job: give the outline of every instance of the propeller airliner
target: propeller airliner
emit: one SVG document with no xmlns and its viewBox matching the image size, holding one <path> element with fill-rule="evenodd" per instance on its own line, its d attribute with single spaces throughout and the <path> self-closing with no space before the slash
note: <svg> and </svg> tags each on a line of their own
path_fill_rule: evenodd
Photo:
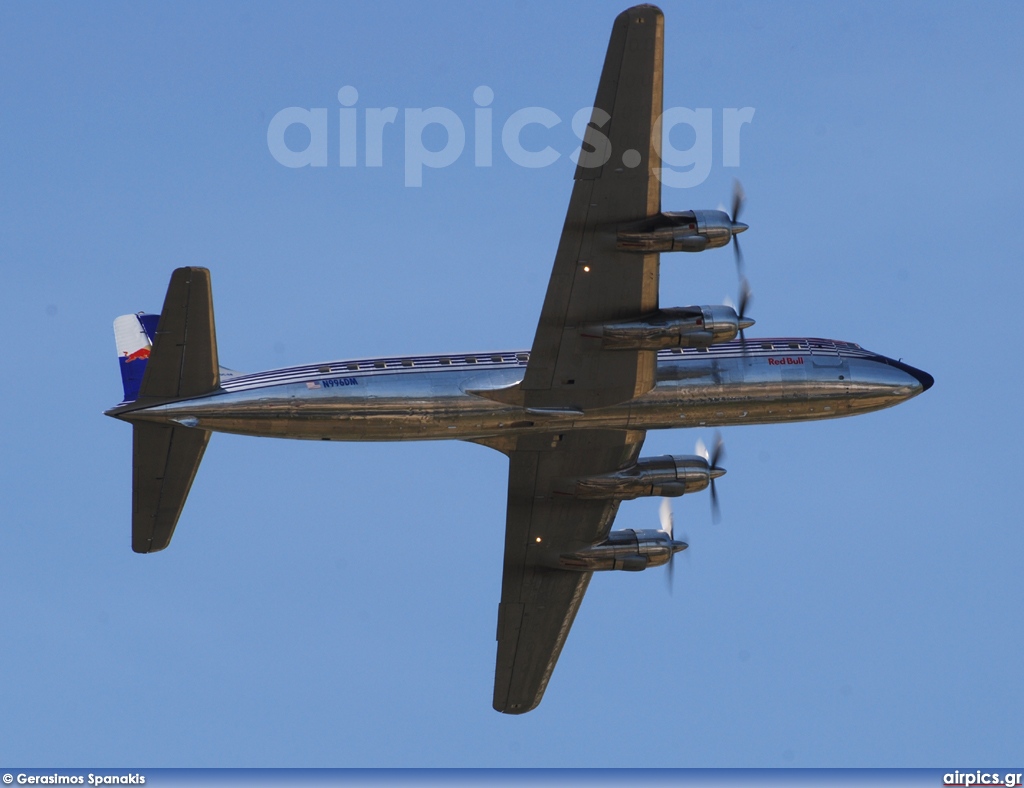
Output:
<svg viewBox="0 0 1024 788">
<path fill-rule="evenodd" d="M 647 430 L 792 422 L 855 415 L 893 406 L 926 391 L 934 383 L 930 374 L 847 342 L 801 337 L 747 339 L 749 291 L 744 278 L 739 306 L 711 305 L 662 308 L 659 303 L 660 253 L 701 251 L 733 243 L 738 261 L 743 195 L 737 188 L 731 212 L 708 210 L 662 212 L 658 173 L 663 71 L 663 14 L 657 7 L 643 4 L 621 13 L 615 21 L 535 337 L 529 350 L 340 360 L 250 374 L 235 373 L 219 366 L 209 270 L 190 266 L 173 271 L 160 315 L 139 313 L 117 317 L 114 326 L 124 389 L 124 400 L 106 413 L 133 426 L 132 549 L 143 554 L 167 548 L 212 432 L 329 441 L 466 440 L 506 453 L 509 465 L 503 574 L 497 620 L 497 652 L 493 706 L 502 713 L 527 713 L 540 702 L 594 571 L 638 571 L 668 563 L 686 544 L 673 536 L 671 511 L 663 505 L 661 530 L 611 530 L 620 502 L 642 496 L 674 497 L 707 489 L 720 475 L 721 443 L 695 455 L 640 457 Z"/>
</svg>

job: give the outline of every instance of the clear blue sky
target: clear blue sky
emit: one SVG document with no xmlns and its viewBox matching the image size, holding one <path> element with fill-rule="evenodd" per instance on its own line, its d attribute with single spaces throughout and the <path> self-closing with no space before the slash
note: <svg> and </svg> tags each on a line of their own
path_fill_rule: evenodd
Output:
<svg viewBox="0 0 1024 788">
<path fill-rule="evenodd" d="M 926 395 L 891 411 L 827 423 L 729 429 L 722 524 L 711 525 L 706 495 L 679 501 L 676 515 L 691 544 L 669 597 L 662 571 L 596 575 L 541 707 L 521 718 L 490 710 L 508 464 L 501 454 L 463 443 L 321 444 L 214 435 L 170 549 L 147 557 L 130 552 L 130 428 L 100 415 L 121 396 L 110 321 L 123 312 L 159 310 L 171 269 L 188 264 L 212 269 L 221 362 L 242 370 L 357 356 L 530 346 L 572 183 L 570 117 L 592 101 L 612 21 L 624 3 L 520 4 L 85 5 L 0 4 L 0 310 L 4 460 L 0 483 L 0 762 L 42 766 L 979 766 L 1022 763 L 1023 535 L 1020 498 L 1021 252 L 1022 7 L 1018 4 L 666 3 L 665 106 L 711 107 L 718 136 L 723 107 L 755 107 L 738 168 L 722 167 L 720 137 L 709 178 L 696 188 L 665 190 L 665 209 L 717 208 L 738 175 L 749 193 L 744 240 L 759 335 L 813 335 L 849 340 L 928 370 L 937 382 Z M 470 148 L 449 168 L 425 171 L 422 188 L 405 188 L 400 122 L 385 139 L 382 168 L 337 166 L 338 88 L 357 87 L 358 107 L 449 107 L 472 129 L 474 89 L 490 86 L 495 130 L 520 107 L 548 107 L 563 123 L 526 132 L 523 143 L 563 154 L 551 167 L 522 169 L 496 149 L 492 168 L 475 168 Z M 330 165 L 289 170 L 267 148 L 269 119 L 287 106 L 328 108 Z M 718 303 L 737 288 L 729 251 L 663 258 L 662 304 Z M 690 452 L 697 433 L 651 433 L 644 453 Z M 618 527 L 653 527 L 657 500 L 623 504 Z M 692 143 L 681 127 L 670 138 L 679 149 Z"/>
</svg>

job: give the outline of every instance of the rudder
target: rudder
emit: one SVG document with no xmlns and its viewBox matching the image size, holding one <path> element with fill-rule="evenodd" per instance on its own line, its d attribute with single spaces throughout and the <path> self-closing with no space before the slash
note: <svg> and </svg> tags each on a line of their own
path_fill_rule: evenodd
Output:
<svg viewBox="0 0 1024 788">
<path fill-rule="evenodd" d="M 136 401 L 152 349 L 153 342 L 160 316 L 151 314 L 139 313 L 119 316 L 113 324 L 124 395 L 122 402 L 126 403 Z"/>
</svg>

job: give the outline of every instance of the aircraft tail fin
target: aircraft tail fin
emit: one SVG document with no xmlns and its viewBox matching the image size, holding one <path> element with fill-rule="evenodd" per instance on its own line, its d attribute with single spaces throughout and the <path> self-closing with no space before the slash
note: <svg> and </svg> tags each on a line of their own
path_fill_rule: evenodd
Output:
<svg viewBox="0 0 1024 788">
<path fill-rule="evenodd" d="M 210 394 L 218 388 L 220 380 L 212 300 L 210 273 L 206 268 L 189 267 L 176 269 L 172 275 L 153 340 L 152 349 L 138 395 L 138 399 L 182 399 Z"/>
<path fill-rule="evenodd" d="M 116 319 L 115 329 L 122 366 L 126 402 L 137 401 L 142 405 L 194 398 L 213 393 L 219 387 L 220 377 L 213 312 L 210 273 L 206 268 L 178 268 L 173 272 L 160 315 L 130 315 Z M 137 553 L 155 552 L 168 546 L 210 437 L 210 431 L 195 427 L 151 423 L 139 420 L 133 423 L 133 479 L 132 548 Z"/>
<path fill-rule="evenodd" d="M 113 325 L 123 385 L 124 403 L 133 402 L 141 398 L 180 399 L 211 393 L 219 386 L 221 370 L 218 361 L 209 270 L 201 268 L 181 268 L 173 272 L 162 312 L 158 314 L 141 313 L 118 316 Z"/>
</svg>

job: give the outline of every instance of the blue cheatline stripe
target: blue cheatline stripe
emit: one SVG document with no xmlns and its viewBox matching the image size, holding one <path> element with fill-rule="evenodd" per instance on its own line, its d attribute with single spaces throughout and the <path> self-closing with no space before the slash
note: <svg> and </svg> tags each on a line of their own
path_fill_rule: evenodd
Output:
<svg viewBox="0 0 1024 788">
<path fill-rule="evenodd" d="M 484 369 L 507 369 L 525 365 L 529 357 L 529 351 L 489 352 L 407 357 L 387 357 L 335 361 L 284 368 L 238 376 L 221 382 L 225 391 L 241 391 L 270 386 L 305 382 L 342 375 L 358 377 L 375 376 L 414 371 L 451 371 L 477 367 Z M 747 340 L 746 349 L 739 340 L 714 345 L 706 350 L 687 348 L 658 351 L 658 359 L 689 358 L 761 358 L 787 354 L 804 354 L 815 351 L 840 352 L 844 357 L 871 358 L 874 354 L 850 343 L 814 338 L 759 338 Z M 502 357 L 502 362 L 491 361 L 491 357 Z M 477 363 L 466 362 L 467 357 L 477 359 Z"/>
<path fill-rule="evenodd" d="M 278 369 L 238 376 L 222 382 L 222 388 L 227 391 L 237 391 L 266 386 L 296 383 L 341 376 L 362 377 L 410 372 L 465 370 L 473 368 L 488 369 L 510 369 L 525 365 L 528 354 L 503 351 L 416 357 L 386 357 L 335 361 Z M 476 362 L 468 362 L 467 358 L 474 358 Z M 502 359 L 494 362 L 492 357 Z"/>
</svg>

